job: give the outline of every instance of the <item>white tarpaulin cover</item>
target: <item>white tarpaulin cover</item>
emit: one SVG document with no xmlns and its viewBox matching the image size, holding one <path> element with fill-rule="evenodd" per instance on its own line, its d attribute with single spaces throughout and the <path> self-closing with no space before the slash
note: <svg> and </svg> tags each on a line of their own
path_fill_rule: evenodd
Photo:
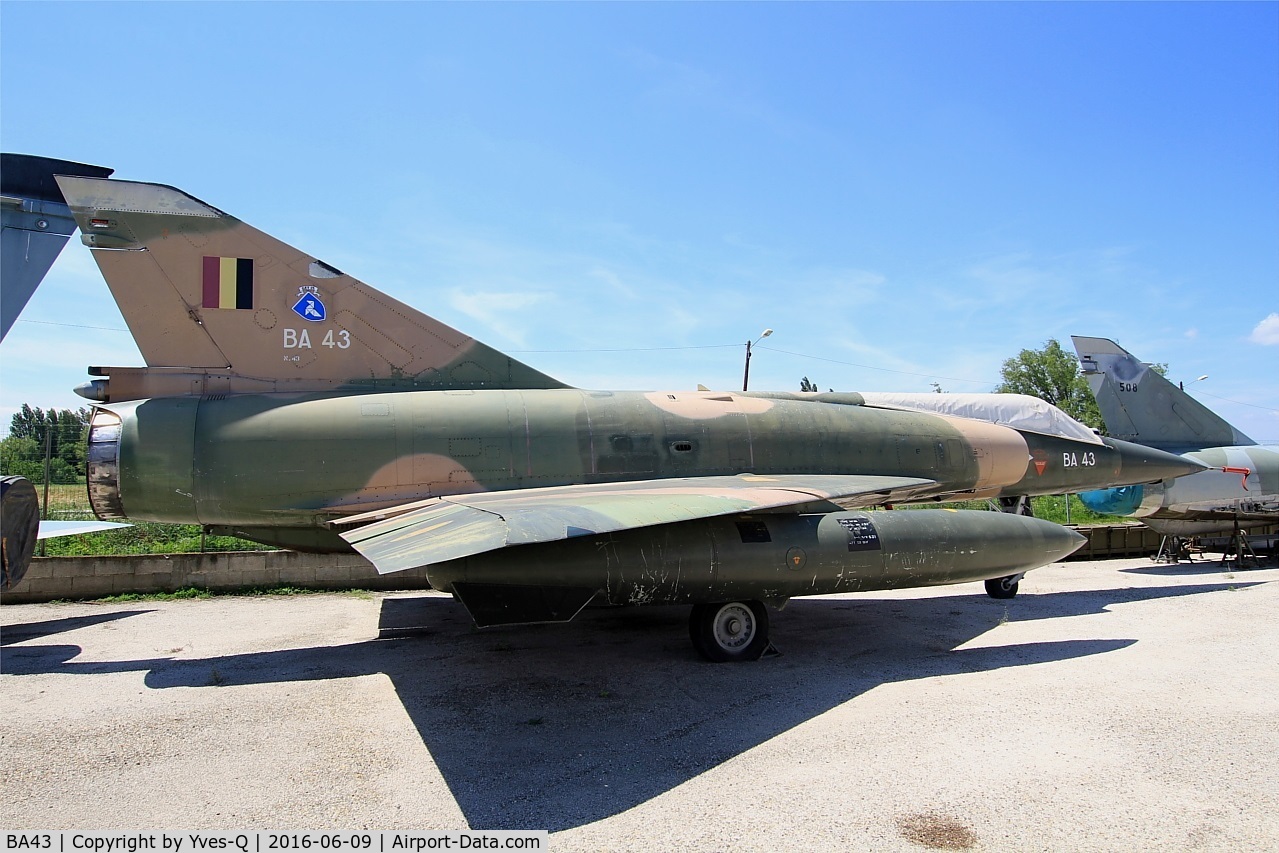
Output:
<svg viewBox="0 0 1279 853">
<path fill-rule="evenodd" d="M 1029 432 L 1063 437 L 1102 445 L 1102 440 L 1092 429 L 1072 418 L 1060 409 L 1032 396 L 1012 394 L 859 392 L 868 406 L 882 408 L 927 412 L 990 422 Z"/>
</svg>

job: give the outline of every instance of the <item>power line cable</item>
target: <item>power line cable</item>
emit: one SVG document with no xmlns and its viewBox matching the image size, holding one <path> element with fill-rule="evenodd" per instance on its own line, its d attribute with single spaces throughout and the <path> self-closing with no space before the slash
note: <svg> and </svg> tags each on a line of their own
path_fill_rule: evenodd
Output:
<svg viewBox="0 0 1279 853">
<path fill-rule="evenodd" d="M 978 380 L 897 370 L 870 365 L 855 363 L 807 354 L 798 353 L 766 346 L 757 346 L 756 349 L 763 349 L 799 357 L 866 369 L 931 379 L 944 379 L 948 381 L 964 382 L 982 385 L 993 385 L 998 384 L 987 380 Z"/>
<path fill-rule="evenodd" d="M 982 385 L 994 385 L 999 384 L 990 381 L 898 370 L 791 351 L 757 344 L 756 348 L 798 357 L 864 369 L 929 379 L 938 379 Z M 623 348 L 570 349 L 542 349 L 508 350 L 511 354 L 576 354 L 644 352 L 717 349 L 742 347 L 741 343 L 732 344 Z M 128 329 L 25 319 L 21 319 L 17 322 L 73 328 L 109 331 L 127 333 Z M 1234 404 L 1258 409 L 1269 412 L 1279 413 L 1279 409 L 1230 399 L 1204 391 L 1199 391 L 1203 395 Z"/>
<path fill-rule="evenodd" d="M 735 348 L 743 346 L 742 344 L 724 344 L 720 345 L 679 346 L 663 347 L 619 348 L 587 349 L 547 349 L 525 350 L 505 350 L 511 354 L 527 354 L 578 353 L 582 354 L 599 353 L 649 352 L 654 351 L 689 350 L 724 348 Z"/>
<path fill-rule="evenodd" d="M 102 330 L 120 332 L 127 332 L 130 330 L 111 327 L 105 327 L 74 324 L 46 321 L 21 319 L 17 322 L 58 326 L 74 328 Z"/>
<path fill-rule="evenodd" d="M 1279 413 L 1279 409 L 1235 400 L 1217 395 L 1204 391 L 1199 391 L 1198 393 L 1238 405 L 1251 407 L 1274 413 Z"/>
</svg>

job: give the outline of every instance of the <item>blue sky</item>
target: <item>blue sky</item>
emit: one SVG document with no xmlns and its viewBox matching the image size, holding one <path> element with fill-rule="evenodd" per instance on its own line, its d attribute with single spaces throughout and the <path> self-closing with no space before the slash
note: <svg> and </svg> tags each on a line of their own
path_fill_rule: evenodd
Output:
<svg viewBox="0 0 1279 853">
<path fill-rule="evenodd" d="M 602 388 L 740 388 L 744 342 L 773 327 L 752 358 L 751 388 L 797 389 L 802 375 L 838 390 L 991 391 L 1004 359 L 1072 334 L 1113 337 L 1142 359 L 1169 363 L 1171 379 L 1195 379 L 1199 398 L 1255 439 L 1279 441 L 1279 3 L 807 4 L 28 3 L 0 2 L 0 148 L 112 166 L 119 178 L 172 184 L 573 385 Z M 73 239 L 0 350 L 0 426 L 19 405 L 76 406 L 86 366 L 142 364 L 88 252 Z"/>
</svg>

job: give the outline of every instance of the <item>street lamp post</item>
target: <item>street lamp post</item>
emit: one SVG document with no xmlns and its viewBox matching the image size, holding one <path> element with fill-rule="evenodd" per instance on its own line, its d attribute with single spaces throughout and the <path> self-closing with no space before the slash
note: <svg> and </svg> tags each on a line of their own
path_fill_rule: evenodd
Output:
<svg viewBox="0 0 1279 853">
<path fill-rule="evenodd" d="M 750 361 L 752 352 L 752 347 L 760 341 L 769 336 L 774 332 L 771 328 L 766 328 L 760 336 L 754 342 L 746 341 L 746 351 L 743 384 L 743 390 L 745 393 L 748 389 Z"/>
</svg>

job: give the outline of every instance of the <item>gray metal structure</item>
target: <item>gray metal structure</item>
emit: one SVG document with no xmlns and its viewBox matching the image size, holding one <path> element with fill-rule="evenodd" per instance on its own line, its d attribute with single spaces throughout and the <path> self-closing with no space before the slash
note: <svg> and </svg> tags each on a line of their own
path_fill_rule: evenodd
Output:
<svg viewBox="0 0 1279 853">
<path fill-rule="evenodd" d="M 1081 500 L 1097 512 L 1134 516 L 1165 536 L 1190 536 L 1279 523 L 1279 448 L 1259 445 L 1115 342 L 1104 338 L 1071 336 L 1086 380 L 1095 397 L 1108 431 L 1117 438 L 1181 454 L 1186 459 L 1198 462 L 1210 469 L 1183 478 L 1090 491 L 1081 494 Z"/>
<path fill-rule="evenodd" d="M 105 178 L 112 174 L 112 169 L 63 160 L 28 155 L 0 153 L 0 257 L 0 341 L 4 338 L 76 228 L 76 223 L 54 179 L 54 175 L 77 175 L 87 177 Z"/>
</svg>

